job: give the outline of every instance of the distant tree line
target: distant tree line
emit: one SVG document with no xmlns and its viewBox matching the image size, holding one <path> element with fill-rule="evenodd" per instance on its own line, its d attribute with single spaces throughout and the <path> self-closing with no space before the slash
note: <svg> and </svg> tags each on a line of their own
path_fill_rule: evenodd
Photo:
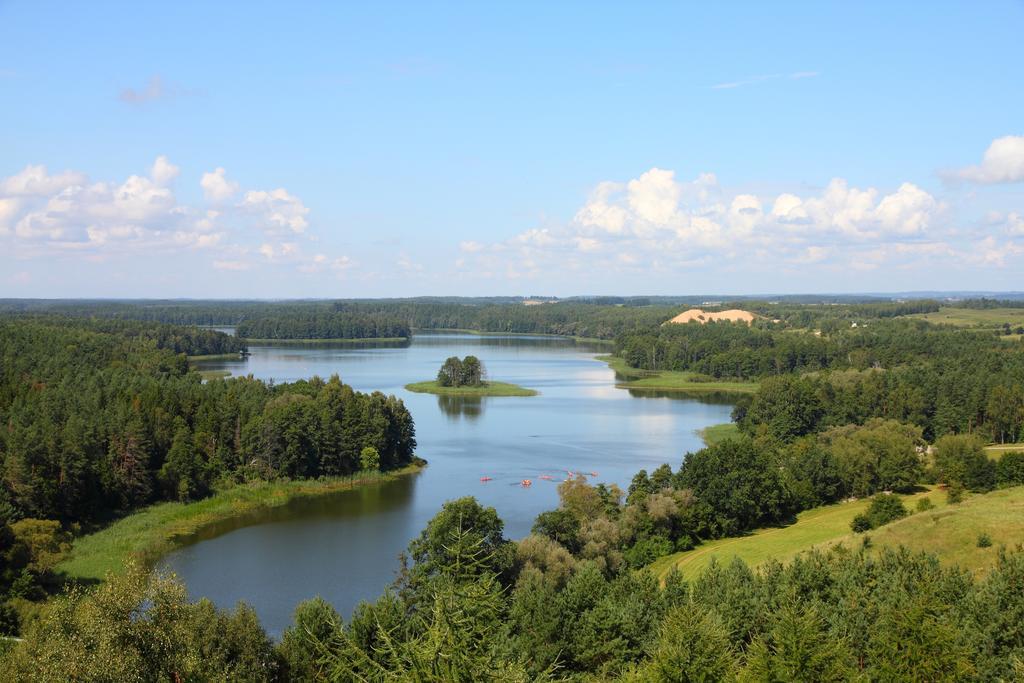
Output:
<svg viewBox="0 0 1024 683">
<path fill-rule="evenodd" d="M 345 339 L 406 338 L 411 336 L 409 325 L 397 317 L 384 314 L 366 314 L 317 310 L 305 310 L 244 319 L 237 325 L 236 335 L 243 338 L 260 339 Z"/>
<path fill-rule="evenodd" d="M 1001 308 L 1024 308 L 1024 299 L 1018 299 L 1000 300 L 988 298 L 979 298 L 975 299 L 965 299 L 952 304 L 959 308 L 964 308 L 982 310 Z"/>
<path fill-rule="evenodd" d="M 174 325 L 122 319 L 69 317 L 49 314 L 44 315 L 36 314 L 17 316 L 0 314 L 0 322 L 32 322 L 59 328 L 67 327 L 105 333 L 119 338 L 139 349 L 152 345 L 156 348 L 190 356 L 243 353 L 248 349 L 244 340 L 216 330 L 197 327 L 193 325 Z"/>
</svg>

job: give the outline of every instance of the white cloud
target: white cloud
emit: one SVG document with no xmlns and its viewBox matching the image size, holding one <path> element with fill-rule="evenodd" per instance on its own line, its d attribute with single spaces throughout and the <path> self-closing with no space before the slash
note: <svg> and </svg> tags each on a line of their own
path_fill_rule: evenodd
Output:
<svg viewBox="0 0 1024 683">
<path fill-rule="evenodd" d="M 180 172 L 179 168 L 171 163 L 166 156 L 160 155 L 155 161 L 151 169 L 150 175 L 155 183 L 162 186 L 168 184 L 176 178 Z"/>
<path fill-rule="evenodd" d="M 85 184 L 86 176 L 80 173 L 68 171 L 53 176 L 49 175 L 44 165 L 30 165 L 18 173 L 3 180 L 0 184 L 0 195 L 15 196 L 44 196 L 53 194 L 71 186 Z"/>
<path fill-rule="evenodd" d="M 681 194 L 679 186 L 675 181 L 674 172 L 653 168 L 627 184 L 629 206 L 639 219 L 656 225 L 666 225 L 672 222 L 676 215 Z"/>
<path fill-rule="evenodd" d="M 883 198 L 875 210 L 875 214 L 882 231 L 906 235 L 921 233 L 925 231 L 938 208 L 938 204 L 932 196 L 911 183 L 903 183 L 896 192 Z"/>
<path fill-rule="evenodd" d="M 474 241 L 464 241 L 459 243 L 459 247 L 460 251 L 468 253 L 473 253 L 478 252 L 484 249 L 484 245 L 478 242 Z"/>
<path fill-rule="evenodd" d="M 873 188 L 854 188 L 841 178 L 834 179 L 821 192 L 799 195 L 789 191 L 770 196 L 723 192 L 714 173 L 704 173 L 689 181 L 679 181 L 672 170 L 653 168 L 627 182 L 605 181 L 598 183 L 568 225 L 528 229 L 500 243 L 461 250 L 472 256 L 460 265 L 488 272 L 505 270 L 521 276 L 558 270 L 587 269 L 603 273 L 605 269 L 638 268 L 667 272 L 733 262 L 785 263 L 803 265 L 825 265 L 861 245 L 891 245 L 903 242 L 923 243 L 943 214 L 944 205 L 921 187 L 906 182 L 888 194 Z M 915 247 L 887 249 L 871 254 L 861 249 L 858 267 L 868 267 L 884 258 L 947 258 L 949 253 Z"/>
<path fill-rule="evenodd" d="M 612 203 L 612 197 L 624 187 L 619 183 L 603 182 L 598 184 L 591 193 L 587 203 L 576 214 L 574 220 L 581 225 L 595 226 L 610 233 L 617 233 L 621 232 L 628 217 L 627 212 L 622 208 Z"/>
<path fill-rule="evenodd" d="M 20 207 L 18 200 L 11 198 L 0 198 L 0 236 L 8 234 L 14 221 L 14 217 L 18 214 Z"/>
<path fill-rule="evenodd" d="M 249 190 L 240 204 L 223 203 L 240 188 L 226 178 L 223 168 L 204 174 L 200 183 L 211 205 L 190 205 L 179 202 L 171 187 L 181 170 L 165 156 L 155 158 L 146 175 L 131 175 L 121 182 L 91 182 L 84 173 L 68 171 L 51 176 L 42 165 L 30 165 L 11 177 L 0 178 L 0 246 L 21 257 L 47 257 L 60 252 L 82 252 L 94 257 L 111 254 L 152 254 L 184 250 L 207 250 L 218 255 L 212 262 L 217 269 L 236 270 L 255 266 L 249 257 L 258 253 L 266 260 L 303 269 L 328 267 L 331 259 L 326 253 L 308 257 L 302 254 L 302 244 L 316 239 L 306 235 L 308 210 L 299 198 L 282 189 L 269 191 Z"/>
<path fill-rule="evenodd" d="M 1014 236 L 1024 236 L 1024 218 L 1019 212 L 1010 212 L 1005 219 L 1005 229 L 1008 234 Z"/>
<path fill-rule="evenodd" d="M 283 229 L 296 233 L 303 233 L 309 225 L 305 217 L 309 212 L 300 199 L 292 195 L 282 187 L 271 191 L 248 191 L 244 196 L 242 206 L 261 216 L 264 221 L 264 228 L 271 232 L 279 231 Z"/>
<path fill-rule="evenodd" d="M 221 202 L 230 198 L 238 192 L 239 186 L 237 182 L 229 181 L 226 177 L 226 170 L 222 167 L 217 167 L 214 171 L 204 173 L 201 178 L 200 185 L 207 200 L 215 202 Z"/>
<path fill-rule="evenodd" d="M 994 139 L 986 151 L 981 164 L 967 167 L 946 175 L 963 180 L 986 184 L 1019 182 L 1024 181 L 1024 136 L 1011 136 Z"/>
</svg>

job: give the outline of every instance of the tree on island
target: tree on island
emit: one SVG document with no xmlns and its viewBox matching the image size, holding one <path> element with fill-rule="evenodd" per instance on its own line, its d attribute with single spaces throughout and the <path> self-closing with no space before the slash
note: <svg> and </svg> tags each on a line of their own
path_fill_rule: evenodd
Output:
<svg viewBox="0 0 1024 683">
<path fill-rule="evenodd" d="M 483 365 L 477 357 L 470 355 L 462 359 L 454 356 L 447 359 L 439 370 L 437 377 L 437 384 L 442 387 L 483 386 L 485 373 Z"/>
</svg>

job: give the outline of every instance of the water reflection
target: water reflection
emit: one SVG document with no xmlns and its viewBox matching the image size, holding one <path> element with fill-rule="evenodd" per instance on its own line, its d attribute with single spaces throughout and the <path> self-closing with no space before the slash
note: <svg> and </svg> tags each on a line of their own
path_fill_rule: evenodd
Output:
<svg viewBox="0 0 1024 683">
<path fill-rule="evenodd" d="M 542 349 L 546 348 L 575 349 L 580 351 L 601 352 L 608 353 L 611 346 L 603 343 L 578 341 L 573 338 L 525 334 L 512 336 L 497 334 L 471 334 L 455 332 L 429 331 L 414 334 L 415 344 L 421 347 L 451 346 L 454 341 L 464 344 L 470 344 L 484 347 L 505 348 L 517 348 L 530 347 Z"/>
<path fill-rule="evenodd" d="M 649 398 L 687 400 L 710 405 L 720 405 L 731 406 L 736 404 L 739 395 L 735 392 L 709 391 L 698 391 L 688 392 L 680 390 L 668 391 L 656 389 L 628 388 L 629 396 L 636 398 Z"/>
<path fill-rule="evenodd" d="M 451 420 L 457 420 L 463 418 L 471 421 L 475 421 L 483 414 L 484 402 L 483 397 L 438 395 L 438 408 Z"/>
</svg>

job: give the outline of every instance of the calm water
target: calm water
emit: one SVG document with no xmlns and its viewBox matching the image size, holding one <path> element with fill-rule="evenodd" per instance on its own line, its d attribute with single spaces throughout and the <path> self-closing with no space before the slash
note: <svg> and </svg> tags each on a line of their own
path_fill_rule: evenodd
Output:
<svg viewBox="0 0 1024 683">
<path fill-rule="evenodd" d="M 685 451 L 701 447 L 697 429 L 729 420 L 731 406 L 721 402 L 630 392 L 614 387 L 614 373 L 593 357 L 603 349 L 583 347 L 568 340 L 543 337 L 513 337 L 436 334 L 416 336 L 410 346 L 385 348 L 254 347 L 246 360 L 208 363 L 204 367 L 281 382 L 336 373 L 358 390 L 391 392 L 403 398 L 415 419 L 419 454 L 431 463 L 422 473 L 373 487 L 308 501 L 224 528 L 212 530 L 206 537 L 169 555 L 164 563 L 183 578 L 194 596 L 206 596 L 222 607 L 244 600 L 254 606 L 270 633 L 279 637 L 297 603 L 318 594 L 329 600 L 346 618 L 358 601 L 376 598 L 394 577 L 398 555 L 445 501 L 470 494 L 498 510 L 512 539 L 527 535 L 537 514 L 557 505 L 556 485 L 568 470 L 597 474 L 596 480 L 627 486 L 635 471 L 668 462 L 677 467 Z M 539 397 L 456 399 L 404 391 L 406 383 L 432 378 L 445 358 L 470 354 L 480 356 L 491 378 L 540 390 Z M 518 485 L 525 477 L 534 480 L 530 489 Z"/>
</svg>

